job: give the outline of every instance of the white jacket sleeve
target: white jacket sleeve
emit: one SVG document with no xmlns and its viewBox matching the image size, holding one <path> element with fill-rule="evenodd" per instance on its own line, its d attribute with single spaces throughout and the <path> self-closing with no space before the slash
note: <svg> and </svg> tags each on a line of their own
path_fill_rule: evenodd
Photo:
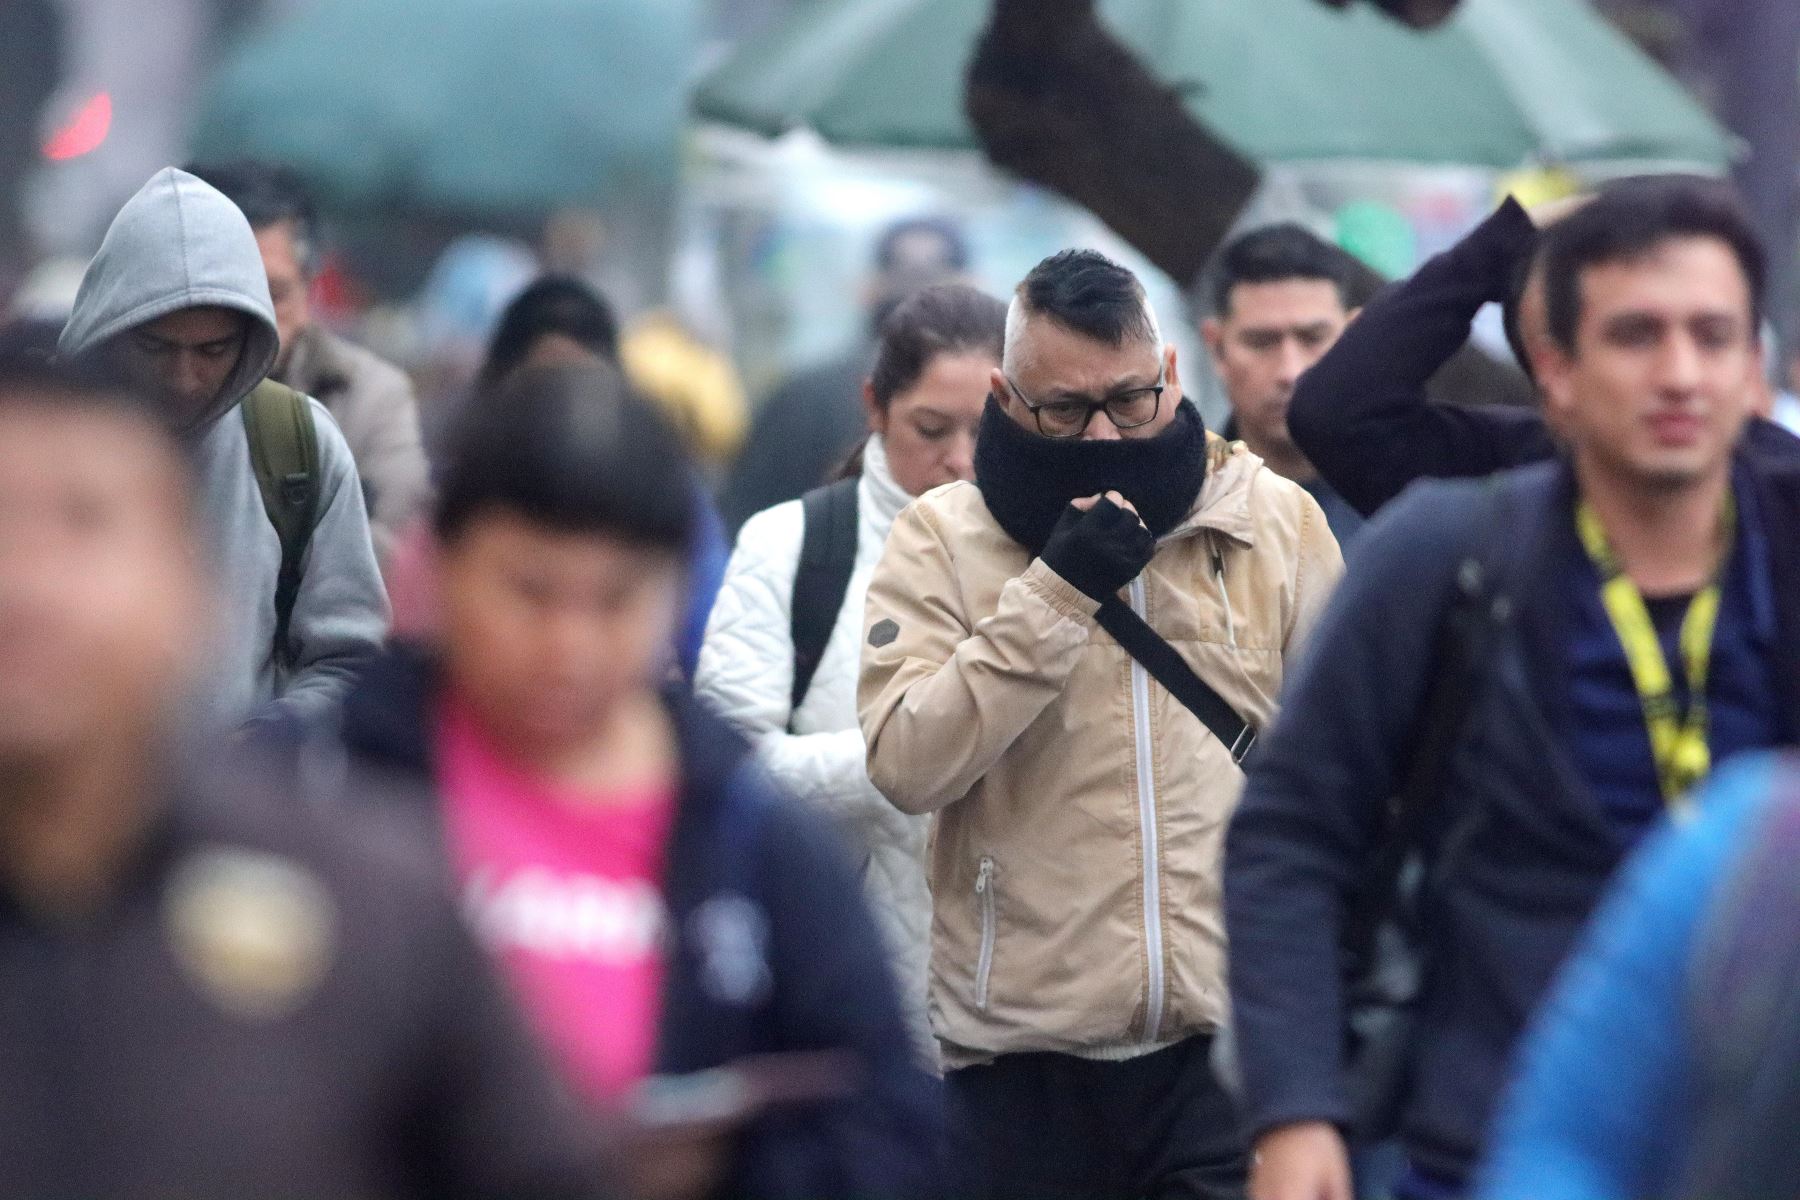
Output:
<svg viewBox="0 0 1800 1200">
<path fill-rule="evenodd" d="M 694 686 L 697 695 L 751 740 L 770 774 L 791 796 L 828 813 L 871 845 L 900 818 L 868 780 L 863 736 L 854 723 L 838 732 L 788 733 L 794 652 L 790 626 L 793 579 L 803 537 L 802 505 L 792 501 L 757 515 L 743 526 L 712 610 L 699 657 Z M 828 684 L 822 669 L 811 685 L 815 690 Z"/>
</svg>

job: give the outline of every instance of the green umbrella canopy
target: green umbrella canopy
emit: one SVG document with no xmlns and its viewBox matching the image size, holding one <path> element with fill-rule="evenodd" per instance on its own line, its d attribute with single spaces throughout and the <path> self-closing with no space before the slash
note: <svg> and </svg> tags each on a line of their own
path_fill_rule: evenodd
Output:
<svg viewBox="0 0 1800 1200">
<path fill-rule="evenodd" d="M 304 173 L 336 204 L 355 210 L 414 208 L 463 214 L 531 214 L 569 203 L 600 203 L 627 194 L 651 194 L 673 187 L 686 97 L 684 83 L 695 48 L 692 0 L 321 0 L 250 37 L 231 54 L 204 98 L 194 137 L 195 154 L 205 159 L 250 156 L 284 162 Z"/>
<path fill-rule="evenodd" d="M 1181 90 L 1195 117 L 1259 161 L 1362 159 L 1516 167 L 1530 161 L 1659 160 L 1723 167 L 1732 152 L 1728 137 L 1671 78 L 1579 0 L 1465 0 L 1458 15 L 1435 32 L 1414 32 L 1361 5 L 1337 12 L 1311 0 L 1098 0 L 1101 18 L 1159 78 Z M 962 109 L 964 72 L 989 10 L 989 0 L 818 0 L 743 46 L 703 82 L 696 100 L 697 115 L 773 135 L 803 125 L 840 144 L 951 148 L 977 145 Z"/>
</svg>

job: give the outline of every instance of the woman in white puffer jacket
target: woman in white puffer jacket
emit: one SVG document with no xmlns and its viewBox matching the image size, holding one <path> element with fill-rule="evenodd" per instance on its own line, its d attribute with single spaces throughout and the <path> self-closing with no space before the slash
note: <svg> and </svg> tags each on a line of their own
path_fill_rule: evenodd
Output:
<svg viewBox="0 0 1800 1200">
<path fill-rule="evenodd" d="M 888 941 L 907 1015 L 926 1060 L 936 1063 L 936 1051 L 925 1013 L 931 904 L 923 863 L 928 819 L 899 813 L 869 782 L 855 704 L 866 590 L 894 520 L 912 498 L 936 486 L 972 478 L 974 445 L 992 370 L 1000 362 L 1006 308 L 1001 302 L 969 287 L 947 285 L 924 290 L 898 305 L 883 324 L 874 370 L 863 390 L 872 432 L 861 453 L 861 476 L 856 486 L 857 528 L 853 571 L 812 680 L 796 710 L 791 701 L 796 666 L 792 606 L 805 531 L 805 507 L 800 499 L 777 505 L 749 519 L 739 536 L 709 620 L 695 678 L 695 692 L 754 741 L 768 770 L 790 794 L 836 817 L 864 861 L 865 888 Z"/>
</svg>

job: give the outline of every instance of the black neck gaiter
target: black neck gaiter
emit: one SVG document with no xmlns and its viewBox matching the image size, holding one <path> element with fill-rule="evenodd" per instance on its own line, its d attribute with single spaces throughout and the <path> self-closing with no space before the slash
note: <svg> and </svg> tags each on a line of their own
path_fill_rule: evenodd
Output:
<svg viewBox="0 0 1800 1200">
<path fill-rule="evenodd" d="M 1034 554 L 1040 551 L 1069 502 L 1115 489 L 1134 505 L 1151 533 L 1160 537 L 1175 528 L 1193 510 L 1206 470 L 1205 428 L 1196 408 L 1184 396 L 1170 425 L 1156 437 L 1112 440 L 1052 439 L 1018 426 L 990 395 L 983 415 L 975 455 L 976 482 L 990 511 L 1007 535 Z"/>
</svg>

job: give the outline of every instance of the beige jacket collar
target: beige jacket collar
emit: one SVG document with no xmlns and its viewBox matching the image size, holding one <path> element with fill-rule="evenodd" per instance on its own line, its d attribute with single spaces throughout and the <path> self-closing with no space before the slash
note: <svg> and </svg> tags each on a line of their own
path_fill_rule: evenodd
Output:
<svg viewBox="0 0 1800 1200">
<path fill-rule="evenodd" d="M 1247 547 L 1255 545 L 1254 526 L 1251 510 L 1251 484 L 1257 473 L 1264 469 L 1263 461 L 1240 442 L 1229 442 L 1208 432 L 1206 443 L 1207 473 L 1194 508 L 1183 522 L 1160 539 L 1165 542 L 1192 536 L 1203 530 L 1212 530 Z"/>
</svg>

